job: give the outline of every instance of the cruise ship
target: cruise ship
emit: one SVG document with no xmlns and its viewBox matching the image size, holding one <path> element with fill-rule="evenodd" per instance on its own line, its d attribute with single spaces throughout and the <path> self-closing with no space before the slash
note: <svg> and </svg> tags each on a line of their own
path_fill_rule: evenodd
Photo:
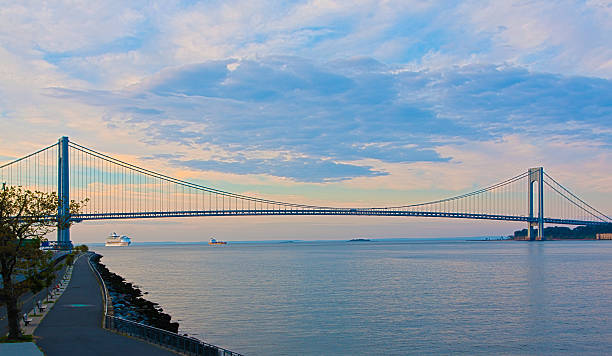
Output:
<svg viewBox="0 0 612 356">
<path fill-rule="evenodd" d="M 215 238 L 211 238 L 208 244 L 211 245 L 226 245 L 227 243 L 228 242 L 221 241 L 217 241 Z"/>
<path fill-rule="evenodd" d="M 114 232 L 106 239 L 105 247 L 106 246 L 129 246 L 131 242 L 130 238 L 127 236 L 120 236 Z"/>
</svg>

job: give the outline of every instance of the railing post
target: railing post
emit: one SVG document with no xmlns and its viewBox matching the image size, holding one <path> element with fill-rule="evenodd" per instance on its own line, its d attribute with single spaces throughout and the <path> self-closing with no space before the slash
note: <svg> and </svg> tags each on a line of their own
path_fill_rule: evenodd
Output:
<svg viewBox="0 0 612 356">
<path fill-rule="evenodd" d="M 72 249 L 72 244 L 70 240 L 70 229 L 68 224 L 70 216 L 69 180 L 69 168 L 68 145 L 69 141 L 68 137 L 65 136 L 60 138 L 58 143 L 59 147 L 58 152 L 58 196 L 59 200 L 58 209 L 58 225 L 57 236 L 58 246 L 62 249 Z"/>
</svg>

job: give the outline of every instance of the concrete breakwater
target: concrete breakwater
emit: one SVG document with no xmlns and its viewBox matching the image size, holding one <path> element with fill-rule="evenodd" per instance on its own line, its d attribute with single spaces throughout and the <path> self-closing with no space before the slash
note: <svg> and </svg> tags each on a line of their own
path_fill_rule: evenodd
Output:
<svg viewBox="0 0 612 356">
<path fill-rule="evenodd" d="M 91 259 L 106 285 L 111 298 L 115 317 L 121 318 L 177 333 L 179 325 L 177 322 L 172 322 L 169 314 L 164 313 L 162 308 L 156 303 L 147 300 L 142 297 L 143 293 L 139 288 L 128 282 L 122 277 L 108 270 L 106 266 L 100 262 L 102 255 L 97 254 Z"/>
</svg>

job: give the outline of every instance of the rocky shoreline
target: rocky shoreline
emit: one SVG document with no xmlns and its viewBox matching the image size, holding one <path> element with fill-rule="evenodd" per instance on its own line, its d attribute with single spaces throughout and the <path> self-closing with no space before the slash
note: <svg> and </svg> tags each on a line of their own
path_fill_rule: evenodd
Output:
<svg viewBox="0 0 612 356">
<path fill-rule="evenodd" d="M 163 312 L 163 309 L 156 303 L 147 300 L 143 298 L 143 292 L 136 286 L 128 282 L 122 277 L 108 270 L 106 266 L 100 262 L 102 255 L 97 254 L 91 259 L 105 283 L 109 293 L 114 311 L 114 316 L 125 319 L 141 323 L 158 328 L 177 333 L 179 325 L 177 322 L 171 322 L 171 316 Z"/>
</svg>

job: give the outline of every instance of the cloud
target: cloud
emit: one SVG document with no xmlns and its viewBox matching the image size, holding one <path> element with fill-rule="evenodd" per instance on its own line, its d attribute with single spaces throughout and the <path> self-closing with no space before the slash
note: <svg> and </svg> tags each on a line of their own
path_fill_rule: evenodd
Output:
<svg viewBox="0 0 612 356">
<path fill-rule="evenodd" d="M 328 182 L 341 181 L 361 176 L 366 176 L 370 177 L 375 176 L 387 175 L 388 173 L 375 170 L 370 167 L 362 165 L 357 165 L 335 162 L 331 160 L 312 159 L 302 158 L 290 160 L 252 159 L 243 158 L 229 162 L 214 160 L 203 161 L 197 160 L 174 160 L 170 161 L 171 164 L 196 170 L 207 171 L 214 171 L 226 173 L 241 174 L 245 175 L 252 174 L 259 174 L 290 178 L 299 182 Z"/>
<path fill-rule="evenodd" d="M 612 56 L 608 33 L 612 30 L 612 13 L 608 5 L 601 1 L 576 2 L 572 1 L 526 1 L 514 0 L 501 2 L 500 1 L 467 1 L 458 6 L 457 11 L 463 21 L 457 25 L 462 25 L 468 35 L 467 41 L 460 41 L 459 45 L 467 45 L 470 50 L 474 51 L 474 45 L 480 43 L 485 46 L 485 51 L 478 51 L 481 60 L 491 63 L 505 62 L 528 67 L 532 70 L 559 73 L 603 76 L 610 79 L 612 73 L 606 64 Z M 459 52 L 454 49 L 448 52 Z"/>
<path fill-rule="evenodd" d="M 94 4 L 69 1 L 60 1 L 48 4 L 41 4 L 36 1 L 23 1 L 18 3 L 4 4 L 0 13 L 4 25 L 0 35 L 0 41 L 8 48 L 18 51 L 26 49 L 34 49 L 47 53 L 52 58 L 57 54 L 67 54 L 82 51 L 89 53 L 98 52 L 95 48 L 102 45 L 108 49 L 129 48 L 134 46 L 125 41 L 142 31 L 147 22 L 147 13 L 139 9 L 146 8 L 143 2 L 133 2 L 128 5 L 119 1 L 112 1 Z"/>
<path fill-rule="evenodd" d="M 82 91 L 55 89 L 48 91 L 52 95 L 104 107 L 109 111 L 107 122 L 114 127 L 129 127 L 142 132 L 142 141 L 151 144 L 177 144 L 213 153 L 199 159 L 174 159 L 171 164 L 193 169 L 214 170 L 233 174 L 264 173 L 301 182 L 319 182 L 388 175 L 384 169 L 358 162 L 373 160 L 383 163 L 441 163 L 457 159 L 440 148 L 454 142 L 491 142 L 512 135 L 534 140 L 540 137 L 563 137 L 567 144 L 588 140 L 608 151 L 612 132 L 603 129 L 612 117 L 612 82 L 602 79 L 530 72 L 515 66 L 475 65 L 453 67 L 440 71 L 408 71 L 364 57 L 333 61 L 322 64 L 297 57 L 274 57 L 247 60 L 230 59 L 193 64 L 166 70 L 125 91 Z"/>
<path fill-rule="evenodd" d="M 530 163 L 555 166 L 567 179 L 578 182 L 572 169 L 593 171 L 599 188 L 609 183 L 607 168 L 611 148 L 612 56 L 609 36 L 612 14 L 608 2 L 486 1 L 360 1 L 245 2 L 239 1 L 129 3 L 111 1 L 93 5 L 58 2 L 41 7 L 38 3 L 18 2 L 0 8 L 0 94 L 0 116 L 7 130 L 2 146 L 6 157 L 67 134 L 84 144 L 175 172 L 213 176 L 219 181 L 265 181 L 270 186 L 285 184 L 343 187 L 359 185 L 360 191 L 394 187 L 382 197 L 413 201 L 397 193 L 405 186 L 440 191 L 469 189 L 471 182 L 492 181 L 476 171 L 488 169 L 495 175 L 522 168 L 522 152 Z M 564 163 L 549 157 L 563 151 Z M 168 154 L 149 161 L 145 159 L 161 152 Z"/>
<path fill-rule="evenodd" d="M 311 1 L 289 2 L 277 1 L 137 2 L 107 1 L 95 5 L 62 1 L 41 7 L 37 2 L 21 2 L 8 4 L 0 10 L 0 19 L 5 26 L 0 33 L 0 46 L 26 59 L 42 59 L 75 78 L 87 80 L 98 87 L 114 88 L 133 84 L 166 68 L 229 58 L 254 59 L 281 54 L 325 61 L 363 56 L 374 57 L 386 63 L 415 65 L 422 69 L 436 68 L 456 64 L 498 64 L 507 63 L 538 71 L 610 78 L 612 74 L 612 48 L 608 34 L 612 28 L 612 13 L 607 2 L 596 0 L 583 2 L 517 1 L 474 1 L 452 2 L 435 0 L 427 1 L 372 1 L 357 2 L 333 1 Z"/>
<path fill-rule="evenodd" d="M 460 117 L 462 122 L 483 122 L 488 123 L 490 133 L 512 133 L 527 130 L 531 133 L 539 132 L 543 134 L 576 132 L 577 127 L 561 126 L 573 122 L 580 122 L 582 133 L 596 140 L 606 141 L 610 136 L 602 132 L 598 134 L 594 130 L 605 125 L 612 115 L 612 82 L 604 79 L 558 75 L 545 73 L 534 73 L 518 67 L 501 67 L 488 65 L 472 65 L 432 74 L 430 90 L 432 99 L 439 103 L 439 114 L 448 117 Z"/>
<path fill-rule="evenodd" d="M 207 62 L 164 72 L 150 86 L 147 90 L 160 95 L 176 95 L 199 96 L 251 101 L 275 99 L 282 97 L 286 93 L 298 91 L 309 91 L 321 96 L 333 94 L 348 90 L 352 84 L 348 78 L 329 72 L 320 71 L 310 63 L 291 58 L 286 60 L 271 58 L 265 61 L 234 61 L 228 60 Z"/>
</svg>

